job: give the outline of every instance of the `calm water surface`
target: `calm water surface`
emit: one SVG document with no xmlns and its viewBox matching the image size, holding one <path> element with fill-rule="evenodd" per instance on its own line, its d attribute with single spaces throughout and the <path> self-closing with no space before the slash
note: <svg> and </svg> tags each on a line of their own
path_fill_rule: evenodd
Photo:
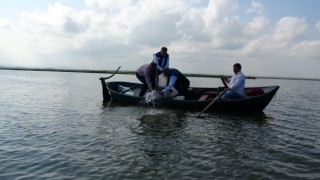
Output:
<svg viewBox="0 0 320 180">
<path fill-rule="evenodd" d="M 95 74 L 50 72 L 0 71 L 0 179 L 188 179 L 320 179 L 320 102 L 320 81 L 270 80 L 247 80 L 247 86 L 272 85 L 281 85 L 277 95 L 262 114 L 222 114 L 214 113 L 206 114 L 200 119 L 195 118 L 199 112 L 162 109 L 150 107 L 121 107 L 114 104 L 110 106 L 103 105 L 102 100 L 101 85 L 98 78 L 103 75 Z M 220 79 L 198 78 L 190 78 L 192 86 L 222 86 Z M 115 75 L 112 80 L 137 81 L 134 76 L 126 75 Z"/>
</svg>

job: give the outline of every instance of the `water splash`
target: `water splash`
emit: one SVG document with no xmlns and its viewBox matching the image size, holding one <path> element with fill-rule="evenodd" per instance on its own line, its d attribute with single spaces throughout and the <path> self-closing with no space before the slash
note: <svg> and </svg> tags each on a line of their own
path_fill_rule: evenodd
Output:
<svg viewBox="0 0 320 180">
<path fill-rule="evenodd" d="M 145 103 L 149 104 L 149 103 L 153 104 L 154 109 L 155 109 L 156 99 L 160 98 L 160 94 L 156 91 L 154 90 L 146 94 L 145 98 L 144 102 L 145 100 Z"/>
</svg>

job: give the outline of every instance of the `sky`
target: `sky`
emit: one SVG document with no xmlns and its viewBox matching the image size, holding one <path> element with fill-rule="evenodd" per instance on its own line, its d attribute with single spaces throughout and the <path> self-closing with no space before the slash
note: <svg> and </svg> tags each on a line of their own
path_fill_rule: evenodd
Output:
<svg viewBox="0 0 320 180">
<path fill-rule="evenodd" d="M 99 70 L 116 70 L 120 65 L 122 70 L 134 71 L 141 65 L 151 62 L 153 54 L 160 51 L 161 46 L 167 47 L 170 58 L 170 67 L 178 69 L 185 73 L 193 73 L 221 75 L 231 75 L 233 63 L 241 63 L 244 75 L 253 76 L 315 78 L 320 78 L 320 14 L 317 9 L 320 5 L 320 1 L 316 0 L 154 0 L 81 0 L 74 1 L 65 0 L 2 0 L 0 8 L 0 67 L 15 67 Z"/>
</svg>

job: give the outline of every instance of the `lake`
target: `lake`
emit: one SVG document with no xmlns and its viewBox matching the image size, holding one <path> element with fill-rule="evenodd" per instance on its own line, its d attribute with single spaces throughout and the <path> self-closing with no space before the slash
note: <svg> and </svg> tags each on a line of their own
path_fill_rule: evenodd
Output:
<svg viewBox="0 0 320 180">
<path fill-rule="evenodd" d="M 107 106 L 102 103 L 102 90 L 99 77 L 109 75 L 101 74 L 1 70 L 0 78 L 0 179 L 155 179 L 320 179 L 320 81 L 265 79 L 247 80 L 246 86 L 256 86 L 279 85 L 280 88 L 276 96 L 267 107 L 262 114 L 238 114 L 204 113 L 202 118 L 195 118 L 199 112 L 163 109 L 144 106 L 121 106 L 115 105 Z M 220 79 L 210 78 L 190 78 L 191 86 L 215 87 L 222 86 Z M 134 75 L 116 75 L 110 80 L 138 82 Z"/>
</svg>

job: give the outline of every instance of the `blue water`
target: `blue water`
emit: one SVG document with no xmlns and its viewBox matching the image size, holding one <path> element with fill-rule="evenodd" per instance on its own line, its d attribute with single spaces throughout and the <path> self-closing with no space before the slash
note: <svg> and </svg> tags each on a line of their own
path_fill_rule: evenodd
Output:
<svg viewBox="0 0 320 180">
<path fill-rule="evenodd" d="M 11 71 L 2 70 L 0 76 L 0 179 L 188 179 L 320 179 L 320 102 L 320 81 L 276 80 L 259 79 L 253 80 L 247 80 L 247 86 L 274 85 L 280 85 L 280 89 L 263 114 L 233 114 L 205 113 L 202 118 L 195 118 L 199 112 L 163 109 L 150 107 L 132 106 L 121 107 L 116 104 L 107 106 L 102 103 L 101 85 L 98 78 L 108 75 L 78 73 Z M 192 86 L 222 86 L 218 79 L 206 78 L 190 78 Z M 111 80 L 137 81 L 133 75 L 116 75 Z"/>
</svg>

